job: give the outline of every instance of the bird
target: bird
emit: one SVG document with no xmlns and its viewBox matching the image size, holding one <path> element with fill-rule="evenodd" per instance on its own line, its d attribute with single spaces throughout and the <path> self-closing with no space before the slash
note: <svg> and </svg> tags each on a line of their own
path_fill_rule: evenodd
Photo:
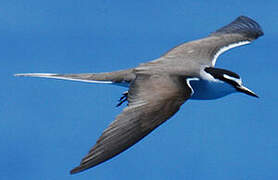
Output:
<svg viewBox="0 0 278 180">
<path fill-rule="evenodd" d="M 233 93 L 240 92 L 255 97 L 259 97 L 255 93 L 243 85 L 241 77 L 237 74 L 228 70 L 214 67 L 218 56 L 229 49 L 248 44 L 264 34 L 262 29 L 256 21 L 246 16 L 239 16 L 230 23 L 211 33 L 206 37 L 184 43 L 173 48 L 158 58 L 145 63 L 140 64 L 136 67 L 117 71 L 100 73 L 65 74 L 43 73 L 27 73 L 15 74 L 15 76 L 40 77 L 66 80 L 79 81 L 91 83 L 103 83 L 121 86 L 128 88 L 123 94 L 118 106 L 127 100 L 127 105 L 109 126 L 104 131 L 85 157 L 81 161 L 79 165 L 70 171 L 71 174 L 78 173 L 98 165 L 112 158 L 135 144 L 175 114 L 186 101 L 190 99 L 203 100 L 217 99 Z"/>
</svg>

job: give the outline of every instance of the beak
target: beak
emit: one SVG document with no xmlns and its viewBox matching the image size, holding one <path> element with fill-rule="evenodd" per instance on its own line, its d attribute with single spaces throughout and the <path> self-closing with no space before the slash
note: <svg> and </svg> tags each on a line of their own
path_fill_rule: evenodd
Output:
<svg viewBox="0 0 278 180">
<path fill-rule="evenodd" d="M 259 98 L 259 96 L 254 93 L 254 92 L 247 88 L 243 86 L 241 86 L 237 87 L 237 89 L 238 91 L 246 94 L 254 97 Z"/>
</svg>

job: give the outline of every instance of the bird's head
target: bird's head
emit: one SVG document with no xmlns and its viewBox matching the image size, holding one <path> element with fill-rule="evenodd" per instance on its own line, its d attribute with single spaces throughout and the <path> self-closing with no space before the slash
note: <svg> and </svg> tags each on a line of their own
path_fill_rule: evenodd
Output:
<svg viewBox="0 0 278 180">
<path fill-rule="evenodd" d="M 215 80 L 219 80 L 223 82 L 227 83 L 234 87 L 236 90 L 236 91 L 244 93 L 251 96 L 259 98 L 258 97 L 258 95 L 257 95 L 252 91 L 244 86 L 243 87 L 242 81 L 239 75 L 233 72 L 224 69 L 208 67 L 204 69 L 205 71 L 206 72 L 210 74 Z"/>
</svg>

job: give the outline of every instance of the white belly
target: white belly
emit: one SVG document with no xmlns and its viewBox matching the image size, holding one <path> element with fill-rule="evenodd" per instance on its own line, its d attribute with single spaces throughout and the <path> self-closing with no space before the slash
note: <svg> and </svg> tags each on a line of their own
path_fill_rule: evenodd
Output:
<svg viewBox="0 0 278 180">
<path fill-rule="evenodd" d="M 217 82 L 215 82 L 204 80 L 193 80 L 189 82 L 194 92 L 191 98 L 191 99 L 202 100 L 207 100 L 220 98 L 227 95 L 232 93 L 237 92 L 235 88 L 229 84 L 221 81 Z"/>
</svg>

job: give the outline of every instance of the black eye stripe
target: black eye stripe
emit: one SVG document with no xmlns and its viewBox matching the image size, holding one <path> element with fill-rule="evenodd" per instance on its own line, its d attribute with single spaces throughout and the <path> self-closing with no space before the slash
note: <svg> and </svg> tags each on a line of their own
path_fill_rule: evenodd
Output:
<svg viewBox="0 0 278 180">
<path fill-rule="evenodd" d="M 217 68 L 208 67 L 204 69 L 205 71 L 206 72 L 210 74 L 215 78 L 228 83 L 234 86 L 238 86 L 239 85 L 238 82 L 234 81 L 230 79 L 225 78 L 224 75 L 229 76 L 236 79 L 240 79 L 240 76 L 237 74 L 233 72 L 223 69 Z"/>
<path fill-rule="evenodd" d="M 218 75 L 223 77 L 224 74 L 229 75 L 227 76 L 233 77 L 237 79 L 240 79 L 240 76 L 237 74 L 233 72 L 223 69 L 217 68 L 208 67 L 204 69 L 207 73 L 209 73 L 215 77 L 215 75 Z"/>
</svg>

